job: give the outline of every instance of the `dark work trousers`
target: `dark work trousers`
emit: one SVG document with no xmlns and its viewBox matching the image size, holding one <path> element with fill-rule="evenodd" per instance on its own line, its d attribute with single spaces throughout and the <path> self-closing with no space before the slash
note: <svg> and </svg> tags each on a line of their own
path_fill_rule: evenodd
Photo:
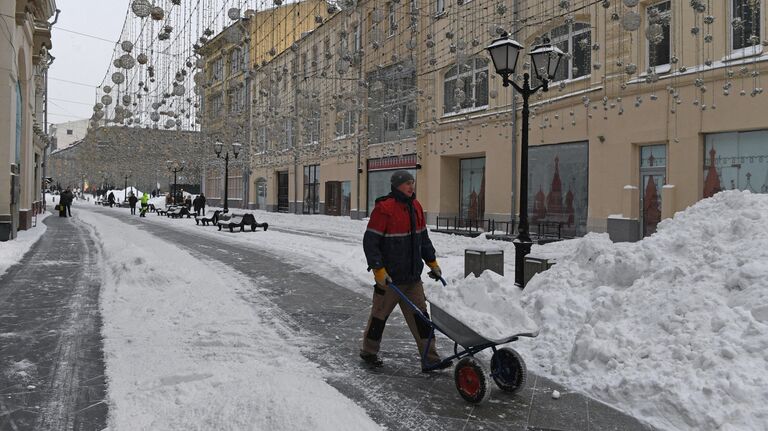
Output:
<svg viewBox="0 0 768 431">
<path fill-rule="evenodd" d="M 71 214 L 71 204 L 67 204 L 66 206 L 66 210 L 69 217 L 73 216 Z"/>
<path fill-rule="evenodd" d="M 422 355 L 430 332 L 430 326 L 416 316 L 411 306 L 406 303 L 389 287 L 382 288 L 378 283 L 374 288 L 371 313 L 363 337 L 362 352 L 373 354 L 378 353 L 386 321 L 396 305 L 399 305 L 417 345 L 420 359 Z M 425 295 L 422 282 L 398 285 L 399 289 L 427 316 Z M 427 363 L 431 364 L 440 361 L 435 345 L 435 340 L 431 341 L 427 357 Z"/>
<path fill-rule="evenodd" d="M 131 215 L 135 215 L 136 213 L 136 207 L 135 205 L 131 205 L 130 207 L 131 211 Z"/>
</svg>

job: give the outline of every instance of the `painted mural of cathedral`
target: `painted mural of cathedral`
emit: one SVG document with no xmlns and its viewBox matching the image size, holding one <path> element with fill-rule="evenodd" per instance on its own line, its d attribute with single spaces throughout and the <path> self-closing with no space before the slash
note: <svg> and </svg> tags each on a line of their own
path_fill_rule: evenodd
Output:
<svg viewBox="0 0 768 431">
<path fill-rule="evenodd" d="M 532 232 L 536 233 L 540 226 L 544 224 L 551 226 L 559 225 L 563 236 L 568 237 L 580 236 L 586 233 L 588 182 L 588 148 L 586 143 L 575 143 L 532 147 L 529 168 L 531 172 L 529 195 L 529 216 Z"/>
</svg>

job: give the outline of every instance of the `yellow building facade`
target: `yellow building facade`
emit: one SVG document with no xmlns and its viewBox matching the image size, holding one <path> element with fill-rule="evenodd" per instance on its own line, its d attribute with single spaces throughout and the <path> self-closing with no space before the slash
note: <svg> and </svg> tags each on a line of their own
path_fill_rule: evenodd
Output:
<svg viewBox="0 0 768 431">
<path fill-rule="evenodd" d="M 548 92 L 541 91 L 531 98 L 528 170 L 528 211 L 533 233 L 555 227 L 562 238 L 607 230 L 615 240 L 634 240 L 653 233 L 659 221 L 721 189 L 768 191 L 768 123 L 761 79 L 767 66 L 765 0 L 730 0 L 723 2 L 635 1 L 519 1 L 503 3 L 475 0 L 462 2 L 358 2 L 332 15 L 271 60 L 259 64 L 253 75 L 253 109 L 248 206 L 272 211 L 367 216 L 376 197 L 388 191 L 388 176 L 396 169 L 409 169 L 417 179 L 417 193 L 432 224 L 440 219 L 488 228 L 490 219 L 510 231 L 518 217 L 522 98 L 510 87 L 503 87 L 485 48 L 505 30 L 528 49 L 548 41 L 566 53 Z M 527 53 L 522 53 L 518 74 L 529 71 Z"/>
<path fill-rule="evenodd" d="M 47 22 L 57 13 L 55 0 L 16 0 L 0 2 L 0 18 L 4 23 L 5 37 L 0 46 L 0 74 L 3 78 L 0 87 L 0 159 L 0 241 L 14 239 L 18 230 L 23 230 L 32 227 L 32 216 L 42 211 L 42 184 L 45 154 L 50 141 L 46 128 L 45 97 L 47 90 L 47 71 L 51 58 L 47 51 L 52 48 L 50 30 L 52 23 Z"/>
</svg>

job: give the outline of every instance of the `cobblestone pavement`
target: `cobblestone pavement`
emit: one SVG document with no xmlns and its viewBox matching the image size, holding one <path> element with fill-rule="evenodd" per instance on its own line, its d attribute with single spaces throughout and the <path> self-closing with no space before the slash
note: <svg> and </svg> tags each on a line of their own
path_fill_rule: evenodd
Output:
<svg viewBox="0 0 768 431">
<path fill-rule="evenodd" d="M 88 231 L 77 219 L 51 216 L 44 220 L 48 230 L 17 265 L 11 267 L 0 279 L 0 430 L 101 430 L 106 427 L 107 409 L 99 305 L 99 280 L 95 270 L 96 248 Z"/>
<path fill-rule="evenodd" d="M 595 430 L 649 430 L 649 426 L 598 401 L 569 390 L 546 378 L 530 373 L 527 388 L 514 396 L 496 389 L 488 403 L 478 406 L 467 405 L 455 391 L 452 370 L 428 374 L 421 373 L 413 341 L 400 312 L 394 312 L 387 323 L 382 349 L 385 366 L 375 372 L 363 367 L 357 355 L 363 327 L 368 315 L 371 298 L 353 292 L 326 279 L 298 270 L 264 249 L 226 241 L 226 235 L 252 235 L 258 238 L 259 232 L 234 233 L 220 232 L 221 241 L 203 233 L 199 235 L 130 217 L 129 212 L 98 208 L 97 212 L 109 215 L 146 230 L 160 239 L 174 243 L 206 261 L 213 261 L 238 271 L 268 287 L 244 299 L 255 302 L 266 296 L 279 308 L 275 310 L 296 332 L 316 342 L 304 350 L 305 355 L 333 373 L 328 380 L 331 385 L 366 409 L 373 419 L 393 430 Z M 453 348 L 453 344 L 442 338 L 438 346 L 445 353 Z M 558 400 L 551 399 L 551 392 L 556 389 L 564 395 Z M 217 228 L 200 226 L 201 230 L 213 231 Z M 190 219 L 180 219 L 178 223 L 191 223 Z M 290 228 L 274 226 L 282 231 Z"/>
</svg>

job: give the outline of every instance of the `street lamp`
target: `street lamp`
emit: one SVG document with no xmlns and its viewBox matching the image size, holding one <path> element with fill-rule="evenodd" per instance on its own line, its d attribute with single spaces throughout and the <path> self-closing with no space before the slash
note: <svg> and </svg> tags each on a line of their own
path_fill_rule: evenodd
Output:
<svg viewBox="0 0 768 431">
<path fill-rule="evenodd" d="M 131 176 L 132 172 L 133 171 L 127 171 L 129 172 L 124 175 L 125 180 L 124 183 L 124 201 L 127 201 L 128 196 L 127 187 L 127 179 Z"/>
<path fill-rule="evenodd" d="M 229 151 L 226 151 L 224 158 L 225 164 L 224 187 L 223 213 L 228 213 L 228 171 L 229 155 Z M 217 158 L 221 158 L 221 154 L 224 146 L 223 142 L 217 141 L 214 144 L 214 150 L 217 156 Z M 237 158 L 239 154 L 241 148 L 241 144 L 237 143 L 231 143 L 234 158 Z"/>
<path fill-rule="evenodd" d="M 518 235 L 513 242 L 515 247 L 515 285 L 524 288 L 524 258 L 531 251 L 532 243 L 529 234 L 527 207 L 528 187 L 528 140 L 529 118 L 529 97 L 539 90 L 548 91 L 548 81 L 554 78 L 563 54 L 561 50 L 549 44 L 540 45 L 534 48 L 529 54 L 536 77 L 541 81 L 540 85 L 534 88 L 530 87 L 530 73 L 524 73 L 524 79 L 522 87 L 514 82 L 514 75 L 520 52 L 524 49 L 521 44 L 511 39 L 504 33 L 500 38 L 494 41 L 486 48 L 490 55 L 497 73 L 503 77 L 503 86 L 507 88 L 510 84 L 523 96 L 521 160 L 519 207 L 520 219 L 518 226 Z"/>
<path fill-rule="evenodd" d="M 184 162 L 182 162 L 167 160 L 166 163 L 167 169 L 174 174 L 174 178 L 172 199 L 172 203 L 176 204 L 177 196 L 176 197 L 177 183 L 177 173 L 184 171 Z"/>
</svg>

